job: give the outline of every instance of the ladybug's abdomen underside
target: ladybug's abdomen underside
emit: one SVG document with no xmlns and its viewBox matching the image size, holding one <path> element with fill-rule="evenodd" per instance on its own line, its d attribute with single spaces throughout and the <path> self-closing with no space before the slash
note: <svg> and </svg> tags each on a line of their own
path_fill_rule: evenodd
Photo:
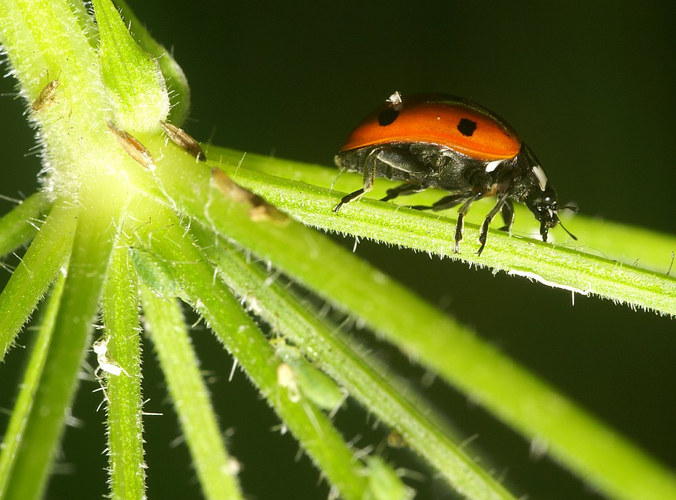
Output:
<svg viewBox="0 0 676 500">
<path fill-rule="evenodd" d="M 422 101 L 404 106 L 391 123 L 383 123 L 382 116 L 383 110 L 378 110 L 355 129 L 347 140 L 341 151 L 346 151 L 359 148 L 394 143 L 427 143 L 450 148 L 472 158 L 482 160 L 497 160 L 513 158 L 520 152 L 521 141 L 513 130 L 505 123 L 494 116 L 460 102 L 430 102 Z"/>
<path fill-rule="evenodd" d="M 481 160 L 469 157 L 452 149 L 439 146 L 435 144 L 417 143 L 393 143 L 381 146 L 369 146 L 341 152 L 336 156 L 336 163 L 340 168 L 350 171 L 363 172 L 365 163 L 372 152 L 381 148 L 396 149 L 408 156 L 423 169 L 392 165 L 382 162 L 375 162 L 375 176 L 392 180 L 412 181 L 422 186 L 439 188 L 451 191 L 465 191 L 471 189 L 476 179 L 472 178 L 479 172 L 490 184 L 506 169 L 512 170 L 513 162 L 509 160 Z M 493 167 L 489 169 L 489 164 L 497 163 Z"/>
</svg>

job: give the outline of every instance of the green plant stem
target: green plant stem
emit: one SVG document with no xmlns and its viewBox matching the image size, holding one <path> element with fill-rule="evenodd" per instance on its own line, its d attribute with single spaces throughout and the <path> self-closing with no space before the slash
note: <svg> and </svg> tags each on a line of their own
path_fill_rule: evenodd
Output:
<svg viewBox="0 0 676 500">
<path fill-rule="evenodd" d="M 341 198 L 341 193 L 266 174 L 245 168 L 237 164 L 221 165 L 235 180 L 307 225 L 397 245 L 468 262 L 474 265 L 485 266 L 585 295 L 596 295 L 665 314 L 676 315 L 676 278 L 649 271 L 563 246 L 554 246 L 535 240 L 511 236 L 501 231 L 490 231 L 489 246 L 481 256 L 476 256 L 478 225 L 467 223 L 460 254 L 451 254 L 454 243 L 454 221 L 389 203 L 384 203 L 368 199 L 344 207 L 338 215 L 331 210 Z M 669 261 L 665 250 L 662 256 L 665 270 Z M 644 241 L 647 247 L 654 242 Z"/>
<path fill-rule="evenodd" d="M 359 355 L 344 342 L 337 333 L 322 323 L 313 312 L 302 305 L 282 284 L 272 281 L 263 270 L 247 261 L 246 257 L 222 240 L 214 242 L 203 228 L 193 224 L 192 230 L 198 237 L 199 242 L 216 265 L 226 283 L 264 319 L 286 338 L 302 348 L 323 369 L 333 377 L 370 411 L 401 434 L 407 444 L 434 466 L 456 490 L 469 498 L 513 498 L 502 486 L 449 439 L 440 418 L 422 403 L 404 395 L 412 392 L 394 382 L 397 378 L 363 354 Z"/>
<path fill-rule="evenodd" d="M 199 371 L 199 363 L 190 341 L 183 317 L 176 299 L 158 297 L 146 287 L 142 285 L 142 302 L 146 320 L 147 330 L 153 342 L 174 405 L 201 484 L 205 497 L 212 500 L 242 498 L 233 468 L 236 463 L 228 457 L 210 400 L 206 386 Z"/>
<path fill-rule="evenodd" d="M 39 220 L 48 209 L 50 204 L 47 195 L 41 192 L 37 192 L 21 202 L 12 210 L 0 219 L 0 257 L 7 255 L 8 253 L 29 242 L 37 232 L 41 221 Z"/>
<path fill-rule="evenodd" d="M 143 435 L 142 412 L 140 328 L 138 316 L 138 295 L 135 274 L 130 262 L 126 237 L 122 233 L 118 238 L 104 285 L 101 304 L 107 344 L 106 361 L 114 363 L 124 370 L 118 375 L 109 374 L 99 366 L 101 381 L 105 381 L 107 404 L 107 428 L 110 481 L 110 491 L 112 498 L 132 500 L 145 498 L 145 470 L 143 452 Z"/>
<path fill-rule="evenodd" d="M 71 250 L 76 224 L 77 210 L 68 203 L 56 203 L 51 212 L 0 295 L 0 361 L 3 359 L 8 349 L 12 345 L 17 334 L 35 308 L 65 262 Z"/>
<path fill-rule="evenodd" d="M 577 243 L 565 242 L 563 246 L 593 255 L 597 255 L 629 265 L 663 274 L 669 269 L 671 253 L 676 247 L 676 235 L 670 235 L 594 217 L 585 216 L 583 211 L 570 220 L 565 220 L 566 212 L 560 214 L 579 238 Z M 210 159 L 218 163 L 237 166 L 298 182 L 298 191 L 303 192 L 314 186 L 336 191 L 334 200 L 346 193 L 362 187 L 363 182 L 362 175 L 355 173 L 340 173 L 336 168 L 304 163 L 238 151 L 211 145 L 205 146 Z M 537 241 L 539 228 L 531 213 L 524 205 L 516 204 L 515 209 L 515 219 L 512 231 L 515 235 L 528 234 Z M 423 192 L 397 200 L 400 205 L 429 205 L 446 194 L 442 190 L 430 189 Z M 396 182 L 378 178 L 373 189 L 366 197 L 376 200 L 385 195 L 386 189 L 396 186 Z M 486 211 L 490 209 L 491 200 L 476 203 L 487 207 L 484 211 L 478 208 L 469 212 L 466 220 L 476 225 L 481 224 Z M 455 211 L 444 211 L 446 224 L 452 227 L 455 222 Z M 562 233 L 557 229 L 552 232 L 554 237 Z M 490 232 L 499 236 L 503 232 Z"/>
<path fill-rule="evenodd" d="M 81 17 L 81 9 L 73 9 L 71 3 L 64 0 L 0 0 L 0 40 L 14 69 L 14 73 L 27 97 L 31 102 L 37 97 L 46 83 L 52 79 L 67 79 L 70 85 L 64 86 L 63 91 L 77 97 L 69 102 L 71 113 L 90 118 L 93 110 L 100 101 L 99 88 L 90 85 L 92 69 L 98 66 L 96 55 L 82 26 L 88 23 Z M 59 143 L 65 152 L 72 146 L 81 147 L 80 142 L 75 140 L 75 144 Z"/>
<path fill-rule="evenodd" d="M 147 212 L 148 219 L 152 216 L 153 224 L 147 224 L 138 230 L 139 244 L 152 239 L 152 248 L 165 262 L 169 263 L 173 274 L 190 303 L 208 323 L 216 335 L 233 355 L 302 446 L 328 479 L 340 492 L 343 497 L 349 499 L 362 499 L 367 480 L 361 473 L 361 468 L 352 452 L 324 414 L 306 400 L 294 404 L 289 398 L 286 389 L 278 385 L 277 370 L 280 363 L 272 348 L 257 327 L 225 285 L 221 282 L 213 279 L 213 269 L 186 236 L 185 232 L 178 222 L 158 205 Z M 160 230 L 154 224 L 159 224 Z"/>
<path fill-rule="evenodd" d="M 547 385 L 404 288 L 353 255 L 313 232 L 292 222 L 282 224 L 274 220 L 252 221 L 247 207 L 227 199 L 215 188 L 209 189 L 210 173 L 203 169 L 165 163 L 158 171 L 164 189 L 191 216 L 277 266 L 353 316 L 364 320 L 366 324 L 399 346 L 404 352 L 439 374 L 530 439 L 538 439 L 548 444 L 548 450 L 552 456 L 605 492 L 620 497 L 645 496 L 648 490 L 655 498 L 676 496 L 676 482 L 671 474 L 632 445 L 609 430 Z M 283 180 L 271 179 L 278 186 Z"/>
<path fill-rule="evenodd" d="M 56 318 L 53 337 L 36 394 L 33 407 L 16 460 L 14 471 L 7 488 L 7 499 L 31 500 L 43 496 L 49 470 L 56 445 L 62 431 L 67 410 L 71 405 L 78 379 L 78 374 L 88 345 L 102 285 L 111 250 L 115 230 L 113 218 L 109 211 L 112 201 L 84 189 L 80 200 L 82 204 L 77 212 L 78 222 L 73 248 L 59 311 Z M 101 220 L 108 220 L 108 225 L 101 226 Z"/>
<path fill-rule="evenodd" d="M 24 432 L 34 408 L 34 399 L 38 389 L 53 333 L 56 316 L 58 311 L 65 278 L 61 276 L 56 281 L 45 309 L 43 318 L 37 334 L 37 339 L 31 351 L 29 362 L 21 384 L 21 388 L 12 412 L 8 427 L 3 437 L 2 448 L 0 456 L 0 498 L 4 500 L 8 483 L 12 477 L 14 465 L 22 443 Z"/>
</svg>

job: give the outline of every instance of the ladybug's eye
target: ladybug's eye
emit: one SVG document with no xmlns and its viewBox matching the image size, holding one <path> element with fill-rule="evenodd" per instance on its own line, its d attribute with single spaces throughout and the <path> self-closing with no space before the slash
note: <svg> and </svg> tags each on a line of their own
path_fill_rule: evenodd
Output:
<svg viewBox="0 0 676 500">
<path fill-rule="evenodd" d="M 468 136 L 472 136 L 475 131 L 477 127 L 477 123 L 474 121 L 466 118 L 462 118 L 458 123 L 457 128 L 463 135 Z"/>
</svg>

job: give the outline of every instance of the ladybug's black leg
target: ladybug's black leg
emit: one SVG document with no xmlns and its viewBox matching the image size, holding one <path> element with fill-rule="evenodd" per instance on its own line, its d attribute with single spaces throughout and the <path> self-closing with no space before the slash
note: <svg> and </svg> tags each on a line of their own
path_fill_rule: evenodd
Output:
<svg viewBox="0 0 676 500">
<path fill-rule="evenodd" d="M 465 192 L 459 192 L 461 193 L 452 194 L 444 197 L 434 203 L 430 206 L 422 205 L 417 205 L 408 207 L 418 210 L 429 210 L 438 211 L 446 209 L 451 208 L 468 199 L 471 195 L 471 193 Z"/>
<path fill-rule="evenodd" d="M 336 213 L 342 208 L 342 206 L 362 196 L 366 192 L 364 188 L 355 191 L 343 197 L 339 203 L 333 208 L 333 212 Z"/>
<path fill-rule="evenodd" d="M 510 232 L 513 223 L 514 217 L 514 209 L 511 200 L 507 199 L 502 206 L 501 210 L 501 214 L 505 225 L 499 229 L 508 232 Z"/>
<path fill-rule="evenodd" d="M 388 189 L 385 197 L 381 198 L 380 201 L 388 201 L 396 198 L 402 195 L 408 195 L 417 193 L 427 188 L 416 182 L 407 182 L 396 187 Z"/>
<path fill-rule="evenodd" d="M 363 179 L 364 183 L 363 188 L 357 190 L 343 197 L 339 203 L 334 207 L 333 212 L 336 213 L 340 210 L 342 206 L 361 197 L 372 189 L 375 178 L 377 155 L 381 151 L 377 149 L 368 154 L 364 164 Z"/>
<path fill-rule="evenodd" d="M 458 212 L 458 219 L 456 224 L 454 253 L 459 253 L 459 244 L 462 239 L 462 236 L 464 224 L 464 217 L 468 212 L 473 202 L 479 200 L 484 196 L 483 192 L 479 192 L 470 198 L 465 201 L 461 207 Z"/>
<path fill-rule="evenodd" d="M 505 205 L 508 201 L 507 194 L 504 194 L 498 201 L 486 217 L 483 222 L 480 231 L 479 239 L 480 247 L 477 253 L 480 256 L 486 244 L 487 233 L 489 225 L 492 220 L 495 216 Z M 512 216 L 513 214 L 513 208 L 512 210 Z"/>
<path fill-rule="evenodd" d="M 397 147 L 387 146 L 373 149 L 364 160 L 363 173 L 364 187 L 342 198 L 340 203 L 332 210 L 337 213 L 343 205 L 361 197 L 372 189 L 376 174 L 389 178 L 393 177 L 392 171 L 406 172 L 410 176 L 412 185 L 416 184 L 416 179 L 425 179 L 433 170 L 428 166 L 422 165 L 409 151 Z M 397 194 L 402 194 L 405 190 L 399 191 L 396 187 Z M 395 196 L 390 197 L 390 192 L 388 191 L 387 199 L 391 199 Z M 424 188 L 420 187 L 416 190 L 421 190 Z"/>
</svg>

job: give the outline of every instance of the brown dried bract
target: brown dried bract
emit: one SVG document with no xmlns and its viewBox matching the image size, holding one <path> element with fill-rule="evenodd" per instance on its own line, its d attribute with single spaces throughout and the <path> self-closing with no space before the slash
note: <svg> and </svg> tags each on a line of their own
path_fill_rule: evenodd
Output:
<svg viewBox="0 0 676 500">
<path fill-rule="evenodd" d="M 252 204 L 256 195 L 235 183 L 225 172 L 216 168 L 212 168 L 211 173 L 212 181 L 214 185 L 225 197 L 237 202 Z"/>
<path fill-rule="evenodd" d="M 109 128 L 115 135 L 119 143 L 131 158 L 146 168 L 153 170 L 155 169 L 154 159 L 148 149 L 139 141 L 133 136 L 127 132 L 119 128 L 111 121 L 107 119 L 107 124 Z"/>
<path fill-rule="evenodd" d="M 56 97 L 56 91 L 59 85 L 59 81 L 55 79 L 47 83 L 38 96 L 33 102 L 30 107 L 34 112 L 38 112 L 43 110 L 50 106 L 54 101 Z"/>
<path fill-rule="evenodd" d="M 240 203 L 244 203 L 250 206 L 249 212 L 249 216 L 254 222 L 265 221 L 271 221 L 283 225 L 287 224 L 289 220 L 288 216 L 269 203 L 259 196 L 244 188 L 235 183 L 226 173 L 216 168 L 212 168 L 212 181 L 215 187 L 226 197 L 232 200 Z"/>
<path fill-rule="evenodd" d="M 191 136 L 182 129 L 174 125 L 167 122 L 160 122 L 165 132 L 171 141 L 188 153 L 194 157 L 199 161 L 206 161 L 206 157 L 199 143 Z"/>
<path fill-rule="evenodd" d="M 266 202 L 259 197 L 256 197 L 263 201 L 262 203 L 254 206 L 249 210 L 249 215 L 252 220 L 256 222 L 263 221 L 269 221 L 277 223 L 279 225 L 286 225 L 289 221 L 289 217 L 272 205 Z"/>
</svg>

